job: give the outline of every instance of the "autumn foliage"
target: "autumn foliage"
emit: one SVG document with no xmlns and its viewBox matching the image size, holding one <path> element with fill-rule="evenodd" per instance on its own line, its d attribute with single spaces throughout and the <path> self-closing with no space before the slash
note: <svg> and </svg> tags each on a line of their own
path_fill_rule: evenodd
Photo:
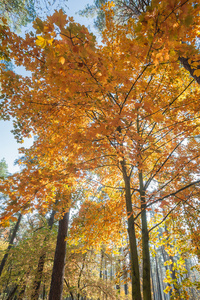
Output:
<svg viewBox="0 0 200 300">
<path fill-rule="evenodd" d="M 79 215 L 72 225 L 75 234 L 74 238 L 78 240 L 82 237 L 82 243 L 87 245 L 108 244 L 121 234 L 124 238 L 127 225 L 131 255 L 132 289 L 132 299 L 141 300 L 138 249 L 142 250 L 143 266 L 143 299 L 147 300 L 151 298 L 149 237 L 159 225 L 162 226 L 167 218 L 185 218 L 185 222 L 191 230 L 191 237 L 195 242 L 196 236 L 192 221 L 187 215 L 196 213 L 199 202 L 199 115 L 199 86 L 194 76 L 199 77 L 199 53 L 195 43 L 200 34 L 199 1 L 160 1 L 154 0 L 138 20 L 130 19 L 124 25 L 115 21 L 111 2 L 104 6 L 106 17 L 106 27 L 102 35 L 102 44 L 98 45 L 93 35 L 83 26 L 76 23 L 61 11 L 57 11 L 44 22 L 36 18 L 34 24 L 35 33 L 30 33 L 23 39 L 12 32 L 6 24 L 1 25 L 2 38 L 1 51 L 18 65 L 22 65 L 31 72 L 31 76 L 24 76 L 2 69 L 2 90 L 1 117 L 6 118 L 10 115 L 14 120 L 16 138 L 20 141 L 33 134 L 36 138 L 31 149 L 20 149 L 24 156 L 20 162 L 23 166 L 23 171 L 10 177 L 2 183 L 2 189 L 9 196 L 2 219 L 2 223 L 19 210 L 27 212 L 37 208 L 40 213 L 47 213 L 52 207 L 62 213 L 76 202 L 72 197 L 78 190 L 83 189 L 85 201 L 81 200 Z M 187 58 L 193 71 L 193 77 L 180 63 L 179 57 Z M 157 213 L 157 217 L 150 218 L 150 212 Z M 193 251 L 198 256 L 198 251 L 194 246 Z M 136 240 L 141 237 L 140 245 Z M 59 201 L 55 207 L 57 197 Z"/>
</svg>

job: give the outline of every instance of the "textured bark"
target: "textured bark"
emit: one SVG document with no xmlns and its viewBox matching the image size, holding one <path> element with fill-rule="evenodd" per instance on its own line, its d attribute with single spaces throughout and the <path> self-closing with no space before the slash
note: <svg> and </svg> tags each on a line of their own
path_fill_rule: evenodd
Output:
<svg viewBox="0 0 200 300">
<path fill-rule="evenodd" d="M 159 272 L 157 259 L 157 255 L 155 255 L 155 260 L 156 266 L 155 264 L 156 272 L 157 283 L 158 289 L 158 295 L 160 300 L 163 300 L 162 294 L 163 296 L 163 294 L 161 286 Z M 154 248 L 155 250 L 155 247 Z"/>
<path fill-rule="evenodd" d="M 57 241 L 54 259 L 54 262 L 52 274 L 50 291 L 49 296 L 49 300 L 60 300 L 62 299 L 62 295 L 64 276 L 65 261 L 66 253 L 66 240 L 68 228 L 69 218 L 69 212 L 67 212 L 59 222 Z"/>
<path fill-rule="evenodd" d="M 179 60 L 183 66 L 187 71 L 189 71 L 190 74 L 199 85 L 200 83 L 200 76 L 198 76 L 194 75 L 194 73 L 195 69 L 192 68 L 188 61 L 189 61 L 189 58 L 181 57 L 179 57 Z M 198 69 L 200 69 L 200 59 L 199 61 L 199 65 Z"/>
<path fill-rule="evenodd" d="M 139 174 L 140 192 L 141 208 L 142 214 L 141 212 L 142 226 L 142 247 L 143 267 L 143 300 L 151 300 L 151 288 L 150 269 L 150 262 L 149 243 L 149 236 L 147 224 L 146 208 L 145 193 L 143 183 L 143 179 L 142 172 L 140 172 Z"/>
<path fill-rule="evenodd" d="M 103 256 L 103 251 L 101 248 L 101 255 L 100 268 L 100 279 L 103 278 L 103 262 L 104 254 Z"/>
<path fill-rule="evenodd" d="M 26 289 L 26 282 L 24 282 L 24 283 L 21 290 L 20 291 L 18 296 L 17 297 L 18 300 L 23 300 L 24 298 L 25 291 Z"/>
<path fill-rule="evenodd" d="M 140 277 L 139 272 L 139 265 L 137 249 L 137 244 L 135 232 L 135 225 L 133 216 L 132 203 L 131 193 L 130 180 L 130 176 L 127 175 L 127 171 L 126 168 L 124 159 L 121 163 L 123 173 L 123 177 L 125 185 L 125 191 L 126 207 L 128 219 L 128 232 L 130 248 L 131 266 L 131 270 L 132 290 L 132 299 L 135 300 L 141 300 Z"/>
<path fill-rule="evenodd" d="M 43 247 L 41 254 L 39 258 L 38 265 L 35 276 L 35 279 L 33 285 L 33 291 L 31 297 L 32 300 L 37 300 L 39 297 L 39 292 L 41 284 L 43 272 L 45 262 L 46 254 L 46 250 L 44 246 Z M 48 224 L 49 230 L 51 230 L 54 222 L 55 211 L 53 210 L 49 219 Z M 49 238 L 49 234 L 45 237 L 44 241 L 44 245 L 46 243 Z"/>
<path fill-rule="evenodd" d="M 117 283 L 116 284 L 116 288 L 118 296 L 119 296 L 121 292 L 120 279 L 120 269 L 121 271 L 120 259 L 116 261 L 116 279 Z"/>
<path fill-rule="evenodd" d="M 11 291 L 7 298 L 5 299 L 8 300 L 12 300 L 14 295 L 15 295 L 16 290 L 17 292 L 18 286 L 17 284 Z"/>
<path fill-rule="evenodd" d="M 8 249 L 7 247 L 6 253 L 3 258 L 1 262 L 0 269 L 0 277 L 2 273 L 2 272 L 8 257 L 10 249 L 12 248 L 14 240 L 16 236 L 17 232 L 18 231 L 22 216 L 21 213 L 20 213 L 17 221 L 14 227 L 14 229 L 10 239 Z"/>
<path fill-rule="evenodd" d="M 23 276 L 20 281 L 21 285 L 20 283 L 21 288 L 17 297 L 17 300 L 23 300 L 24 298 L 25 291 L 26 289 L 27 283 L 31 269 L 31 266 L 30 266 L 26 273 Z"/>
</svg>

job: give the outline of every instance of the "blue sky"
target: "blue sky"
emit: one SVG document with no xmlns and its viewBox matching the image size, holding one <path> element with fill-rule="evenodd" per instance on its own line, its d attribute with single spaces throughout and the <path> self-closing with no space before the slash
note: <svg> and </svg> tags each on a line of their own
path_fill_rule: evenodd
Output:
<svg viewBox="0 0 200 300">
<path fill-rule="evenodd" d="M 18 166 L 14 166 L 14 162 L 19 156 L 18 152 L 18 148 L 23 147 L 30 147 L 32 143 L 32 139 L 26 139 L 24 143 L 22 144 L 17 144 L 17 143 L 13 136 L 11 132 L 12 128 L 12 122 L 8 121 L 4 121 L 0 120 L 0 159 L 5 158 L 8 165 L 8 170 L 11 174 L 12 173 L 19 171 L 19 170 Z M 94 29 L 92 25 L 93 23 L 92 19 L 89 19 L 81 16 L 75 13 L 82 9 L 88 4 L 92 4 L 94 0 L 68 0 L 67 5 L 69 9 L 67 10 L 66 8 L 66 13 L 70 16 L 74 17 L 75 21 L 90 27 L 90 29 Z M 32 25 L 28 25 L 29 29 Z"/>
</svg>

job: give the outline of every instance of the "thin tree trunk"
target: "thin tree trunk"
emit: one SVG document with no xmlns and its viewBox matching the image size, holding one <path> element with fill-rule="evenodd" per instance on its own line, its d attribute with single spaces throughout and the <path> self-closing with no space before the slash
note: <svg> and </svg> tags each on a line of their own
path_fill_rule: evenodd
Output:
<svg viewBox="0 0 200 300">
<path fill-rule="evenodd" d="M 142 247 L 143 267 L 143 300 L 151 300 L 151 288 L 150 269 L 150 262 L 149 243 L 149 236 L 147 224 L 146 208 L 145 193 L 143 183 L 143 179 L 142 172 L 140 172 L 139 174 L 140 192 L 141 206 L 142 232 Z"/>
<path fill-rule="evenodd" d="M 26 282 L 24 282 L 23 286 L 20 292 L 19 293 L 18 297 L 16 298 L 19 300 L 23 300 L 26 288 Z"/>
<path fill-rule="evenodd" d="M 22 216 L 21 212 L 18 217 L 18 219 L 14 227 L 14 229 L 9 242 L 9 245 L 3 258 L 0 265 L 0 277 L 2 273 L 2 272 L 8 257 L 10 249 L 12 248 L 14 240 L 16 236 Z"/>
<path fill-rule="evenodd" d="M 103 250 L 101 248 L 101 255 L 100 268 L 100 279 L 104 278 L 103 277 L 103 258 L 104 258 L 103 254 Z"/>
<path fill-rule="evenodd" d="M 80 292 L 81 286 L 80 285 L 81 281 L 81 277 L 85 266 L 86 257 L 87 255 L 87 251 L 83 256 L 83 261 L 81 269 L 79 274 L 78 281 L 78 295 L 77 296 L 78 300 L 80 299 Z"/>
<path fill-rule="evenodd" d="M 18 285 L 16 285 L 12 290 L 8 296 L 6 300 L 11 300 L 13 297 L 18 288 Z"/>
<path fill-rule="evenodd" d="M 42 279 L 43 271 L 45 262 L 46 254 L 46 250 L 44 246 L 43 244 L 43 247 L 42 252 L 39 258 L 38 265 L 35 276 L 35 279 L 33 285 L 33 291 L 31 296 L 31 300 L 37 300 L 39 297 L 39 292 Z M 53 210 L 49 219 L 48 224 L 49 230 L 51 230 L 54 222 L 54 217 L 56 212 Z M 45 238 L 43 243 L 45 244 L 49 238 L 49 232 L 48 234 Z"/>
<path fill-rule="evenodd" d="M 120 262 L 120 258 L 116 263 L 116 282 L 117 280 L 116 285 L 117 294 L 120 295 L 121 291 L 120 280 L 120 271 L 121 267 Z"/>
<path fill-rule="evenodd" d="M 159 297 L 157 297 L 161 300 L 163 300 L 162 293 L 162 291 L 160 281 L 159 271 L 158 268 L 157 255 L 155 255 L 155 263 L 156 273 L 157 281 L 158 289 L 158 293 Z M 155 250 L 155 247 L 154 248 Z"/>
<path fill-rule="evenodd" d="M 46 291 L 45 288 L 45 283 L 43 286 L 43 300 L 45 300 Z"/>
<path fill-rule="evenodd" d="M 70 291 L 70 287 L 66 279 L 64 277 L 64 281 L 68 289 L 71 296 L 71 300 L 74 300 L 74 297 L 72 291 Z"/>
<path fill-rule="evenodd" d="M 156 298 L 157 294 L 157 291 L 154 280 L 153 265 L 152 263 L 151 266 L 151 271 L 152 285 L 153 299 L 153 300 L 157 300 L 157 296 Z"/>
<path fill-rule="evenodd" d="M 64 275 L 65 262 L 66 254 L 66 240 L 68 228 L 69 218 L 69 212 L 67 212 L 59 222 L 57 241 L 54 259 L 54 262 L 52 274 L 50 291 L 49 296 L 49 300 L 61 300 L 62 298 L 63 287 Z"/>
<path fill-rule="evenodd" d="M 27 282 L 31 269 L 31 267 L 29 267 L 29 268 L 22 278 L 21 277 L 21 282 L 23 283 L 22 287 L 17 297 L 17 300 L 23 300 L 26 288 Z"/>
<path fill-rule="evenodd" d="M 130 248 L 131 266 L 131 270 L 132 290 L 132 299 L 135 300 L 141 300 L 140 277 L 139 272 L 139 265 L 137 248 L 137 244 L 135 230 L 135 225 L 133 216 L 132 203 L 131 193 L 130 180 L 130 176 L 127 175 L 127 171 L 126 168 L 124 159 L 121 163 L 123 173 L 123 177 L 125 185 L 125 192 L 126 206 L 128 222 L 128 232 Z"/>
</svg>

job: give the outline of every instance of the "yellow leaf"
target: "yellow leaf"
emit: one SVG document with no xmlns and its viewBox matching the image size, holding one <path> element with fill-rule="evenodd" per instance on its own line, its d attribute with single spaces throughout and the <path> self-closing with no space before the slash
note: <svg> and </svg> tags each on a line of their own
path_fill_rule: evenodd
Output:
<svg viewBox="0 0 200 300">
<path fill-rule="evenodd" d="M 60 57 L 59 62 L 62 64 L 66 63 L 65 62 L 65 58 L 64 57 Z"/>
<path fill-rule="evenodd" d="M 48 41 L 48 42 L 51 46 L 54 40 L 53 38 L 49 40 Z"/>
<path fill-rule="evenodd" d="M 200 76 L 200 69 L 198 69 L 194 71 L 194 75 L 198 77 Z"/>
<path fill-rule="evenodd" d="M 171 287 L 169 286 L 167 286 L 165 290 L 163 292 L 166 294 L 170 291 Z"/>
<path fill-rule="evenodd" d="M 46 40 L 42 37 L 41 36 L 37 36 L 37 39 L 35 43 L 37 44 L 35 45 L 42 47 L 40 48 L 45 48 L 46 44 Z"/>
</svg>

